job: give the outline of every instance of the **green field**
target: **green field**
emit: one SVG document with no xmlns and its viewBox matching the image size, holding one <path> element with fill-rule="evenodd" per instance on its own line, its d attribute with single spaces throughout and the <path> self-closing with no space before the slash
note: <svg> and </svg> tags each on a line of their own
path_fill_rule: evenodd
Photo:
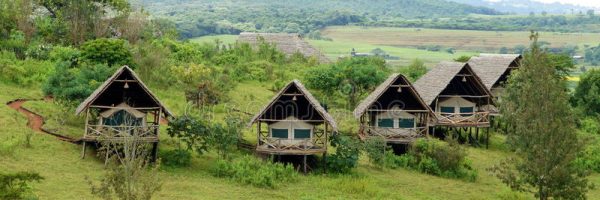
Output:
<svg viewBox="0 0 600 200">
<path fill-rule="evenodd" d="M 309 38 L 308 42 L 317 48 L 331 60 L 335 60 L 340 57 L 345 56 L 349 56 L 351 51 L 353 48 L 358 52 L 367 53 L 374 49 L 379 48 L 383 50 L 390 55 L 398 57 L 400 58 L 397 60 L 387 60 L 393 66 L 401 65 L 400 66 L 409 64 L 413 59 L 422 59 L 428 67 L 432 67 L 436 64 L 442 61 L 449 61 L 460 56 L 465 55 L 470 56 L 479 54 L 478 52 L 472 51 L 464 51 L 460 50 L 452 54 L 442 50 L 437 52 L 417 49 L 412 47 L 398 47 L 387 45 L 380 45 L 365 43 L 361 41 L 343 41 L 335 39 L 333 41 L 317 40 L 310 40 Z M 218 40 L 226 44 L 231 44 L 235 42 L 237 38 L 237 35 L 218 35 L 214 36 L 205 36 L 192 39 L 189 41 L 199 43 L 211 43 Z"/>
<path fill-rule="evenodd" d="M 497 179 L 491 176 L 486 169 L 497 163 L 508 154 L 502 147 L 503 136 L 494 135 L 490 149 L 468 147 L 469 158 L 478 172 L 478 179 L 474 182 L 442 178 L 402 169 L 395 170 L 375 168 L 362 156 L 360 163 L 354 174 L 341 176 L 313 175 L 301 176 L 297 182 L 284 184 L 274 189 L 265 189 L 241 184 L 225 179 L 213 177 L 208 170 L 216 158 L 215 154 L 195 156 L 190 167 L 184 168 L 162 168 L 160 174 L 164 182 L 163 189 L 157 194 L 157 199 L 329 199 L 364 199 L 368 198 L 383 199 L 530 199 L 528 195 L 512 192 Z M 0 170 L 10 172 L 21 170 L 29 170 L 36 171 L 46 178 L 43 182 L 33 184 L 34 192 L 42 199 L 95 199 L 90 194 L 86 177 L 97 181 L 102 174 L 104 162 L 93 157 L 93 152 L 89 152 L 88 156 L 85 160 L 80 159 L 81 146 L 60 141 L 50 136 L 38 133 L 34 135 L 31 149 L 24 147 L 23 143 L 26 133 L 32 133 L 27 127 L 24 116 L 4 105 L 0 110 L 0 147 Z M 227 103 L 241 107 L 245 106 L 251 111 L 257 110 L 274 94 L 266 86 L 256 82 L 240 83 L 232 93 L 242 93 L 246 95 L 236 95 Z M 36 98 L 42 95 L 38 88 L 24 88 L 12 85 L 0 84 L 0 89 L 5 92 L 0 94 L 0 101 L 7 102 L 16 98 Z M 181 101 L 181 95 L 168 90 L 153 89 L 164 103 L 177 114 L 181 114 L 185 108 L 185 104 Z M 29 102 L 24 105 L 39 113 L 48 113 L 57 112 L 58 107 L 48 102 Z M 342 127 L 356 126 L 355 120 L 348 115 L 336 115 L 336 119 Z M 163 126 L 161 150 L 173 148 L 174 140 L 165 135 Z M 600 196 L 600 189 L 589 192 L 589 197 Z M 72 126 L 67 130 L 82 131 L 83 127 Z M 600 176 L 596 174 L 591 177 L 594 182 L 600 181 Z M 258 105 L 248 107 L 248 101 Z"/>
<path fill-rule="evenodd" d="M 512 48 L 517 45 L 523 45 L 527 46 L 530 43 L 529 38 L 530 32 L 524 31 L 517 31 L 513 32 L 503 31 L 483 31 L 461 30 L 428 29 L 418 28 L 399 28 L 377 27 L 339 26 L 325 28 L 322 32 L 323 35 L 332 39 L 337 42 L 361 43 L 366 44 L 405 47 L 412 47 L 434 45 L 440 45 L 444 47 L 451 47 L 463 50 L 472 50 L 488 52 L 497 52 L 499 48 L 503 47 Z M 591 45 L 598 45 L 598 33 L 570 33 L 540 32 L 540 41 L 545 41 L 550 43 L 550 47 L 561 47 L 567 45 L 582 45 L 586 44 Z"/>
</svg>

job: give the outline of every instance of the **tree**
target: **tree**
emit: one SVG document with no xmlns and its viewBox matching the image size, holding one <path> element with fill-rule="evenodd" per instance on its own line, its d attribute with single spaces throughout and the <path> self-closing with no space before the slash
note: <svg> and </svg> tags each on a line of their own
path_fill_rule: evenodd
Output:
<svg viewBox="0 0 600 200">
<path fill-rule="evenodd" d="M 84 43 L 81 47 L 81 58 L 94 63 L 106 64 L 109 66 L 117 66 L 128 65 L 131 67 L 135 67 L 132 54 L 127 47 L 125 41 L 120 39 L 116 39 L 100 38 L 102 39 L 91 40 Z"/>
<path fill-rule="evenodd" d="M 569 75 L 571 71 L 575 69 L 574 61 L 573 61 L 572 57 L 567 54 L 552 54 L 551 53 L 547 54 L 547 58 L 548 56 L 550 66 L 554 67 L 556 71 L 556 75 L 561 78 L 565 78 Z"/>
<path fill-rule="evenodd" d="M 586 115 L 591 116 L 595 116 L 600 117 L 600 70 L 596 69 L 592 69 L 583 74 L 574 92 L 572 100 L 577 107 Z"/>
<path fill-rule="evenodd" d="M 401 73 L 407 75 L 408 78 L 413 82 L 420 78 L 421 76 L 427 73 L 427 69 L 425 66 L 423 61 L 419 59 L 414 59 L 408 67 L 402 68 Z"/>
<path fill-rule="evenodd" d="M 503 182 L 515 190 L 534 193 L 537 198 L 544 200 L 552 198 L 565 199 L 583 199 L 589 187 L 586 177 L 587 173 L 574 166 L 574 161 L 583 146 L 575 131 L 575 119 L 568 103 L 568 93 L 563 80 L 556 76 L 556 72 L 547 53 L 542 50 L 537 42 L 538 34 L 533 32 L 531 37 L 533 41 L 529 51 L 525 54 L 519 70 L 514 72 L 510 77 L 500 105 L 504 120 L 513 127 L 508 140 L 509 146 L 515 151 L 516 156 L 505 161 L 491 169 Z"/>
<path fill-rule="evenodd" d="M 347 106 L 352 108 L 356 105 L 358 97 L 374 87 L 385 79 L 386 74 L 385 73 L 385 61 L 378 57 L 354 57 L 342 59 L 332 65 L 319 67 L 308 70 L 306 77 L 308 87 L 319 89 L 325 92 L 332 92 L 339 91 L 348 98 L 348 102 Z"/>
</svg>

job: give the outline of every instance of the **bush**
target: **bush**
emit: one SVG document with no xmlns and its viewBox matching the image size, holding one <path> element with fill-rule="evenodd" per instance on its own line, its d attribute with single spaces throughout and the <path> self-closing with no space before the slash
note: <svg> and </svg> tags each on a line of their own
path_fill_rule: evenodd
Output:
<svg viewBox="0 0 600 200">
<path fill-rule="evenodd" d="M 93 63 L 107 64 L 109 66 L 117 66 L 128 65 L 133 68 L 135 64 L 133 60 L 132 54 L 126 46 L 125 40 L 117 39 L 99 38 L 101 39 L 92 40 L 85 42 L 81 47 L 81 57 L 84 59 Z"/>
<path fill-rule="evenodd" d="M 586 117 L 582 119 L 581 119 L 579 123 L 579 128 L 583 131 L 587 133 L 594 134 L 600 134 L 600 119 L 599 119 L 595 117 Z"/>
<path fill-rule="evenodd" d="M 327 160 L 327 167 L 329 172 L 338 173 L 348 173 L 357 166 L 359 157 L 360 149 L 360 142 L 356 139 L 349 136 L 342 135 L 338 134 L 334 134 L 331 138 L 331 146 L 336 147 L 336 153 L 330 156 Z"/>
<path fill-rule="evenodd" d="M 190 165 L 191 163 L 191 159 L 192 157 L 190 152 L 186 150 L 182 149 L 173 149 L 175 150 L 161 151 L 159 156 L 161 159 L 161 163 L 165 165 L 165 166 L 178 167 L 186 167 Z"/>
<path fill-rule="evenodd" d="M 586 149 L 580 153 L 574 162 L 574 166 L 585 170 L 591 170 L 595 172 L 600 172 L 600 144 L 597 143 L 592 145 L 588 145 Z"/>
<path fill-rule="evenodd" d="M 379 167 L 384 167 L 386 159 L 385 160 L 385 155 L 387 146 L 385 140 L 381 137 L 370 137 L 365 141 L 364 146 L 365 153 L 366 153 L 371 163 L 372 164 Z"/>
<path fill-rule="evenodd" d="M 0 79 L 23 86 L 27 86 L 34 85 L 45 82 L 48 76 L 52 71 L 51 62 L 31 59 L 21 60 L 17 59 L 14 53 L 5 51 L 0 51 Z"/>
<path fill-rule="evenodd" d="M 218 160 L 210 170 L 214 176 L 228 178 L 234 181 L 259 187 L 274 188 L 283 183 L 288 183 L 297 180 L 298 175 L 292 166 L 278 163 L 265 162 L 252 156 L 247 155 L 230 161 Z"/>
<path fill-rule="evenodd" d="M 386 165 L 392 168 L 396 168 L 400 167 L 412 169 L 425 173 L 438 176 L 452 178 L 462 178 L 473 182 L 477 177 L 477 172 L 471 167 L 471 163 L 466 158 L 466 152 L 456 141 L 450 140 L 445 144 L 435 140 L 419 139 L 413 145 L 407 154 L 399 156 L 392 155 L 390 154 L 385 156 Z"/>
<path fill-rule="evenodd" d="M 31 172 L 17 172 L 19 173 L 10 174 L 0 173 L 0 199 L 22 199 L 26 196 L 30 189 L 29 182 L 38 182 L 45 179 L 37 173 Z"/>
<path fill-rule="evenodd" d="M 81 101 L 86 98 L 110 76 L 115 70 L 104 64 L 91 64 L 83 63 L 77 68 L 73 67 L 67 62 L 60 62 L 56 64 L 54 73 L 49 76 L 48 79 L 42 88 L 45 94 L 52 95 L 57 99 L 69 101 Z"/>
</svg>

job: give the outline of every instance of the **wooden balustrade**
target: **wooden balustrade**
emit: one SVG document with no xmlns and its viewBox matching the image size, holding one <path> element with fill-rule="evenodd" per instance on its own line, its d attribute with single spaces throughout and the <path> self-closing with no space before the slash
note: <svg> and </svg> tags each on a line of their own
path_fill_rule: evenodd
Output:
<svg viewBox="0 0 600 200">
<path fill-rule="evenodd" d="M 438 119 L 437 124 L 439 125 L 443 125 L 466 126 L 474 126 L 489 125 L 489 118 L 490 112 L 484 112 L 462 113 L 440 113 L 436 113 Z"/>
<path fill-rule="evenodd" d="M 121 137 L 125 137 L 134 135 L 138 137 L 143 140 L 158 141 L 158 137 L 159 125 L 155 124 L 143 126 L 118 126 L 96 125 L 88 125 L 86 130 L 86 134 L 84 135 L 84 139 L 91 140 L 96 140 L 100 139 L 109 140 L 113 140 L 117 139 Z"/>
</svg>

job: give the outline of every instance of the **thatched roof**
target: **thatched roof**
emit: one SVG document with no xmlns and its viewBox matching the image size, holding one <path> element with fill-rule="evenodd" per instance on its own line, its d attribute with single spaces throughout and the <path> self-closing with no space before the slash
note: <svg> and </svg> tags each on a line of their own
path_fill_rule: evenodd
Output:
<svg viewBox="0 0 600 200">
<path fill-rule="evenodd" d="M 410 82 L 404 75 L 400 74 L 392 74 L 381 84 L 366 98 L 357 106 L 353 113 L 356 118 L 358 118 L 364 114 L 372 105 L 380 100 L 386 91 L 392 89 L 394 94 L 401 94 L 394 88 L 389 88 L 395 83 L 398 85 L 408 85 L 408 92 L 404 92 L 406 88 L 401 91 L 403 91 L 402 96 L 409 95 L 412 100 L 420 105 L 421 109 L 427 110 L 431 116 L 435 116 L 432 111 L 428 104 L 424 101 Z M 394 100 L 400 100 L 399 98 Z"/>
<path fill-rule="evenodd" d="M 77 107 L 76 114 L 78 115 L 92 105 L 105 106 L 111 106 L 118 105 L 126 101 L 133 107 L 161 107 L 166 116 L 173 116 L 172 114 L 158 99 L 138 77 L 136 73 L 126 65 L 120 68 Z M 124 82 L 116 82 L 116 80 L 128 80 L 128 89 L 124 88 Z"/>
<path fill-rule="evenodd" d="M 296 118 L 317 119 L 322 119 L 331 126 L 334 131 L 337 131 L 337 125 L 333 118 L 329 114 L 312 95 L 298 80 L 294 80 L 289 83 L 274 96 L 271 101 L 252 118 L 248 125 L 249 126 L 261 119 L 265 119 L 270 117 L 274 117 L 280 119 L 284 119 L 289 117 L 276 112 L 285 110 L 279 109 L 273 109 L 277 103 L 278 106 L 283 105 L 286 109 L 290 107 L 286 103 L 292 102 L 292 97 L 288 96 L 284 96 L 284 94 L 293 93 L 300 93 L 293 102 L 298 104 L 293 107 L 296 110 L 292 112 L 302 116 L 296 116 Z M 311 107 L 316 113 L 309 111 Z M 303 105 L 304 101 L 308 105 Z"/>
<path fill-rule="evenodd" d="M 288 56 L 292 55 L 297 52 L 301 53 L 306 57 L 315 57 L 321 62 L 329 62 L 329 60 L 317 49 L 304 40 L 299 34 L 275 33 L 260 33 L 242 32 L 239 36 L 238 41 L 248 43 L 254 46 L 258 44 L 259 38 L 262 37 L 267 43 L 274 44 L 277 48 Z"/>
<path fill-rule="evenodd" d="M 503 75 L 508 75 L 509 67 L 518 67 L 519 63 L 518 63 L 522 57 L 520 54 L 482 54 L 476 57 L 472 57 L 468 62 L 473 69 L 482 80 L 486 87 L 491 90 L 494 85 L 500 80 L 506 80 L 506 77 L 503 77 Z"/>
<path fill-rule="evenodd" d="M 431 106 L 435 99 L 439 95 L 446 89 L 447 89 L 453 79 L 457 78 L 457 75 L 462 71 L 473 76 L 468 79 L 474 81 L 473 85 L 478 92 L 487 95 L 491 96 L 491 92 L 487 89 L 481 80 L 468 64 L 464 63 L 456 62 L 442 62 L 428 72 L 414 83 L 415 88 L 421 96 L 426 103 Z M 465 90 L 465 88 L 459 88 L 461 89 Z"/>
</svg>

